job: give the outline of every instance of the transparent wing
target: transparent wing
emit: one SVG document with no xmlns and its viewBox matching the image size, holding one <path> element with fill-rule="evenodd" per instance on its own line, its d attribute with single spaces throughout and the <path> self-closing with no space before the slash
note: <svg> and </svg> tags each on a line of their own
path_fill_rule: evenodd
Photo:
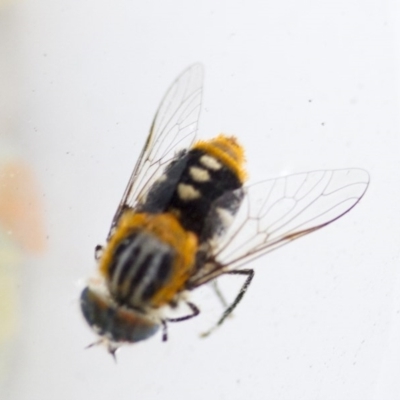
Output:
<svg viewBox="0 0 400 400">
<path fill-rule="evenodd" d="M 203 273 L 194 278 L 193 286 L 198 286 L 214 278 L 227 269 L 237 269 L 250 261 L 274 250 L 294 240 L 317 230 L 335 221 L 347 213 L 360 201 L 367 189 L 369 182 L 369 176 L 366 171 L 359 169 L 344 169 L 307 172 L 259 182 L 245 188 L 245 196 L 237 217 L 224 238 L 217 245 Z"/>
<path fill-rule="evenodd" d="M 196 137 L 201 106 L 203 86 L 203 68 L 201 64 L 194 64 L 186 69 L 172 84 L 163 98 L 154 118 L 150 131 L 143 149 L 135 166 L 113 220 L 112 227 L 116 224 L 123 209 L 127 207 L 134 208 L 151 186 L 161 175 L 165 167 L 174 157 L 177 150 L 191 147 Z"/>
</svg>

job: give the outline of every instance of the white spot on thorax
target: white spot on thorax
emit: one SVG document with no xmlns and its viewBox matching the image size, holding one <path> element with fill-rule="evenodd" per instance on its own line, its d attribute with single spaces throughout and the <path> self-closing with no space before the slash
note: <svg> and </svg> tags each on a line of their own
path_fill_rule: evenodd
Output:
<svg viewBox="0 0 400 400">
<path fill-rule="evenodd" d="M 210 175 L 208 171 L 202 168 L 196 167 L 191 167 L 189 171 L 190 174 L 193 180 L 199 182 L 206 182 L 210 180 Z"/>
<path fill-rule="evenodd" d="M 193 200 L 199 198 L 201 195 L 200 191 L 197 190 L 191 185 L 180 183 L 182 184 L 179 184 L 177 189 L 179 197 L 183 200 Z"/>
<path fill-rule="evenodd" d="M 207 155 L 203 155 L 200 159 L 200 163 L 202 164 L 209 169 L 214 170 L 218 170 L 222 167 L 221 163 L 214 158 L 214 157 Z"/>
</svg>

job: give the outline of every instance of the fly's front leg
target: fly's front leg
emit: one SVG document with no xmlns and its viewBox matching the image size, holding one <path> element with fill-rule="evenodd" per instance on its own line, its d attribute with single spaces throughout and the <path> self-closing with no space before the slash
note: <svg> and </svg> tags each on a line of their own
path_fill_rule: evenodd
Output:
<svg viewBox="0 0 400 400">
<path fill-rule="evenodd" d="M 192 318 L 195 317 L 200 314 L 200 311 L 198 307 L 194 304 L 190 302 L 186 302 L 186 303 L 191 310 L 192 312 L 191 314 L 176 318 L 168 318 L 164 321 L 173 322 L 181 322 Z"/>
<path fill-rule="evenodd" d="M 167 322 L 181 322 L 195 317 L 200 314 L 200 311 L 198 307 L 194 304 L 190 302 L 186 302 L 186 303 L 190 309 L 191 309 L 192 313 L 181 317 L 173 318 L 167 318 L 163 320 L 162 321 L 162 341 L 167 341 L 168 337 L 167 328 Z"/>
<path fill-rule="evenodd" d="M 165 320 L 163 320 L 161 321 L 162 325 L 162 341 L 164 342 L 168 340 L 168 333 L 167 324 Z"/>
<path fill-rule="evenodd" d="M 218 321 L 212 328 L 205 332 L 200 335 L 203 337 L 207 337 L 223 323 L 228 316 L 229 316 L 239 303 L 243 297 L 252 280 L 254 276 L 254 270 L 250 269 L 245 269 L 243 270 L 237 270 L 227 271 L 222 274 L 227 275 L 245 275 L 246 279 L 241 288 L 239 292 L 234 300 L 225 310 L 221 317 Z"/>
</svg>

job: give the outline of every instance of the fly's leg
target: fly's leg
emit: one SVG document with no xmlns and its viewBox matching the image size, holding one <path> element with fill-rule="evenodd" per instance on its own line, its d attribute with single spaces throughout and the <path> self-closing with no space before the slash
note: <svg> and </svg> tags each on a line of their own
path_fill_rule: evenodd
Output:
<svg viewBox="0 0 400 400">
<path fill-rule="evenodd" d="M 168 338 L 167 325 L 165 320 L 160 321 L 162 322 L 162 341 L 164 342 L 168 340 Z"/>
<path fill-rule="evenodd" d="M 241 288 L 239 292 L 234 300 L 225 310 L 221 317 L 218 321 L 212 328 L 205 332 L 200 335 L 203 337 L 207 337 L 222 324 L 225 320 L 232 312 L 236 307 L 242 299 L 254 276 L 254 270 L 250 269 L 243 270 L 237 270 L 227 271 L 223 274 L 230 275 L 245 275 L 246 279 Z"/>
<path fill-rule="evenodd" d="M 102 245 L 97 245 L 95 248 L 95 260 L 98 261 L 101 257 L 103 253 L 103 249 L 104 249 Z"/>
<path fill-rule="evenodd" d="M 195 317 L 200 314 L 200 311 L 198 307 L 194 304 L 190 302 L 186 302 L 186 303 L 191 310 L 192 312 L 191 314 L 176 318 L 167 318 L 166 321 L 171 322 L 179 322 L 187 320 L 192 318 Z"/>
<path fill-rule="evenodd" d="M 228 304 L 224 296 L 219 287 L 218 282 L 217 280 L 213 280 L 210 284 L 215 294 L 221 303 L 224 309 L 228 308 Z"/>
<path fill-rule="evenodd" d="M 163 320 L 162 321 L 162 341 L 167 341 L 168 337 L 167 328 L 167 322 L 181 322 L 195 317 L 200 314 L 200 311 L 198 307 L 194 304 L 190 302 L 186 302 L 186 303 L 190 309 L 191 309 L 192 313 L 181 317 L 175 318 L 167 318 Z"/>
</svg>

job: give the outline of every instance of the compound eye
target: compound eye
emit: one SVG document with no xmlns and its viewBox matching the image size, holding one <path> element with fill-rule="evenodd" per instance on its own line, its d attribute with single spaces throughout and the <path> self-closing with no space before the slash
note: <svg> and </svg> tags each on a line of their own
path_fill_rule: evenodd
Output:
<svg viewBox="0 0 400 400">
<path fill-rule="evenodd" d="M 152 320 L 145 315 L 126 307 L 118 306 L 105 296 L 94 291 L 87 287 L 82 292 L 80 301 L 82 313 L 90 327 L 100 336 L 104 337 L 112 342 L 119 343 L 123 342 L 128 343 L 134 343 L 148 338 L 154 335 L 160 329 L 160 324 Z"/>
</svg>

